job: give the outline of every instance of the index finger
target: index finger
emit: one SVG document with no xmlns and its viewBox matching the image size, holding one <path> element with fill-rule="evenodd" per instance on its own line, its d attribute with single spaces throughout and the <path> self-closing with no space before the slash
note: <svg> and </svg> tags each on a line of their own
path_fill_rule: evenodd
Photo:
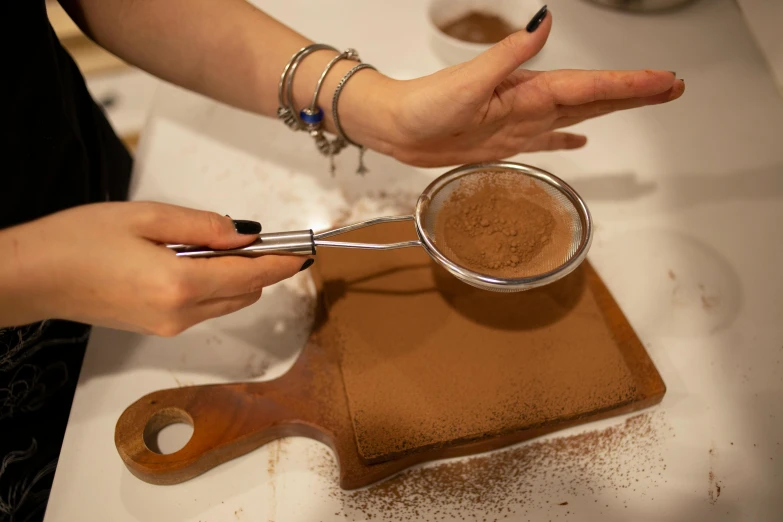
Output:
<svg viewBox="0 0 783 522">
<path fill-rule="evenodd" d="M 636 71 L 594 71 L 572 70 L 557 70 L 539 74 L 539 78 L 544 82 L 555 103 L 568 106 L 579 105 L 604 100 L 618 100 L 647 97 L 662 93 L 672 88 L 676 79 L 676 75 L 669 71 L 640 70 Z"/>
</svg>

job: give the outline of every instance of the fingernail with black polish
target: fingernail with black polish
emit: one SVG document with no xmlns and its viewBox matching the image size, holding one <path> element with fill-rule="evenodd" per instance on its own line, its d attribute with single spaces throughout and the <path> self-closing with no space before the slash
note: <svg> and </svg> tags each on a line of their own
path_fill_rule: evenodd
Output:
<svg viewBox="0 0 783 522">
<path fill-rule="evenodd" d="M 233 220 L 234 225 L 237 233 L 245 235 L 256 235 L 260 233 L 262 229 L 262 226 L 259 222 L 247 220 Z"/>
<path fill-rule="evenodd" d="M 299 271 L 299 272 L 303 271 L 307 269 L 314 264 L 315 260 L 311 258 L 305 261 Z"/>
<path fill-rule="evenodd" d="M 534 32 L 540 25 L 546 17 L 548 11 L 547 9 L 547 5 L 544 5 L 533 17 L 527 25 L 525 30 L 529 33 Z"/>
</svg>

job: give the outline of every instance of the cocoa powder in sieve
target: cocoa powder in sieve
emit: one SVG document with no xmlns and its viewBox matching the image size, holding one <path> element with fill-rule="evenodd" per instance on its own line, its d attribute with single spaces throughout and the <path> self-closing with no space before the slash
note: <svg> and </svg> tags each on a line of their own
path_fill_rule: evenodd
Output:
<svg viewBox="0 0 783 522">
<path fill-rule="evenodd" d="M 450 259 L 475 272 L 505 278 L 529 277 L 550 271 L 568 259 L 572 241 L 571 219 L 556 200 L 535 181 L 490 172 L 483 176 L 471 176 L 461 181 L 459 187 L 450 194 L 437 214 L 435 226 L 435 240 L 439 249 Z"/>
</svg>

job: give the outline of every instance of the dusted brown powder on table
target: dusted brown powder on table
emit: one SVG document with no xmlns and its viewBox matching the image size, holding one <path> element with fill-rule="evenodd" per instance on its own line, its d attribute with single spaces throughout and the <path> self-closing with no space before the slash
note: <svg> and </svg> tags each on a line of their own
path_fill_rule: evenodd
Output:
<svg viewBox="0 0 783 522">
<path fill-rule="evenodd" d="M 572 218 L 558 201 L 535 181 L 516 175 L 488 173 L 465 177 L 443 204 L 435 219 L 435 242 L 439 250 L 451 260 L 475 272 L 505 278 L 518 278 L 539 275 L 554 269 L 568 260 L 571 250 L 573 233 L 571 227 Z"/>
<path fill-rule="evenodd" d="M 324 248 L 319 254 L 319 269 L 329 321 L 338 332 L 342 374 L 359 454 L 368 462 L 380 462 L 413 452 L 439 448 L 460 441 L 484 440 L 493 436 L 596 414 L 630 403 L 636 399 L 636 383 L 587 282 L 587 272 L 581 268 L 555 284 L 521 293 L 501 294 L 479 290 L 458 281 L 433 262 L 422 249 L 374 252 Z M 395 223 L 347 233 L 346 241 L 393 242 L 416 238 L 411 223 Z"/>
<path fill-rule="evenodd" d="M 516 31 L 510 24 L 498 16 L 474 11 L 472 11 L 467 14 L 454 21 L 440 26 L 439 29 L 451 37 L 464 41 L 473 43 L 490 44 L 496 43 L 508 36 Z"/>
<path fill-rule="evenodd" d="M 619 511 L 624 519 L 630 518 L 625 501 L 637 500 L 642 510 L 647 509 L 646 501 L 655 500 L 655 489 L 665 484 L 667 467 L 663 457 L 662 443 L 673 431 L 661 412 L 648 412 L 630 418 L 609 428 L 527 443 L 484 455 L 412 469 L 388 480 L 358 491 L 343 491 L 336 484 L 337 467 L 329 449 L 318 446 L 312 447 L 311 465 L 332 484 L 328 494 L 340 503 L 341 509 L 338 514 L 348 520 L 454 520 L 498 522 L 505 520 L 554 520 L 562 517 L 569 511 L 579 519 L 598 518 L 615 519 Z M 616 499 L 621 490 L 624 501 Z"/>
</svg>

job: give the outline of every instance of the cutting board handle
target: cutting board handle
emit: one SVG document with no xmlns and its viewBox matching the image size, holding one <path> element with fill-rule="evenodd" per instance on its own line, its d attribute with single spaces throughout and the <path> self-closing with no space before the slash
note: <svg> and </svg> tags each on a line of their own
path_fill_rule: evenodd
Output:
<svg viewBox="0 0 783 522">
<path fill-rule="evenodd" d="M 115 444 L 128 469 L 142 480 L 155 484 L 174 484 L 188 480 L 222 463 L 244 454 L 268 442 L 286 436 L 312 432 L 314 427 L 302 421 L 308 418 L 308 411 L 301 411 L 302 400 L 297 400 L 296 393 L 280 379 L 267 382 L 196 386 L 163 390 L 148 394 L 129 406 L 119 418 L 115 431 Z M 153 451 L 156 434 L 164 427 L 181 421 L 193 426 L 193 435 L 184 447 L 174 453 L 164 454 Z"/>
</svg>

